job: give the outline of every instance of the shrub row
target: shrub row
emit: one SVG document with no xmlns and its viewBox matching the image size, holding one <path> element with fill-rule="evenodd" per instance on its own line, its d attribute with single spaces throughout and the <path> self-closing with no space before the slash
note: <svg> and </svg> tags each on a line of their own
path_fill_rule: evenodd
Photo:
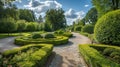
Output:
<svg viewBox="0 0 120 67">
<path fill-rule="evenodd" d="M 107 57 L 108 57 L 112 60 L 118 63 L 120 63 L 120 47 L 113 46 L 103 45 L 98 45 L 94 46 L 92 45 L 90 46 L 96 49 L 100 52 L 102 53 L 100 54 L 102 54 Z"/>
<path fill-rule="evenodd" d="M 11 66 L 14 67 L 44 67 L 44 65 L 46 61 L 47 60 L 49 55 L 51 54 L 53 47 L 51 44 L 32 44 L 30 45 L 25 46 L 18 48 L 17 48 L 10 50 L 5 51 L 2 55 L 4 55 L 2 57 L 3 59 L 1 60 L 3 60 L 0 65 L 0 66 L 5 67 Z M 6 64 L 5 62 L 6 60 Z"/>
<path fill-rule="evenodd" d="M 87 63 L 89 67 L 120 67 L 120 64 L 117 63 L 109 59 L 106 59 L 101 53 L 100 55 L 100 51 L 99 53 L 96 49 L 92 48 L 94 46 L 93 44 L 91 48 L 91 45 L 84 44 L 86 45 L 79 45 L 79 50 L 82 55 Z M 97 49 L 102 50 L 102 49 L 97 48 Z M 106 46 L 101 46 L 104 47 Z M 98 46 L 97 45 L 97 47 L 98 47 Z"/>
<path fill-rule="evenodd" d="M 73 36 L 74 35 L 70 32 L 63 31 L 61 30 L 57 30 L 59 31 L 55 31 L 54 34 L 58 36 L 64 36 L 69 37 L 69 38 Z"/>
<path fill-rule="evenodd" d="M 47 38 L 49 39 L 41 38 L 35 39 L 31 39 L 27 37 L 22 36 L 24 37 L 19 37 L 15 39 L 15 43 L 16 45 L 20 45 L 23 46 L 21 45 L 31 44 L 35 44 L 46 43 L 56 45 L 64 44 L 68 42 L 68 37 L 62 36 L 58 36 L 55 38 Z"/>
</svg>

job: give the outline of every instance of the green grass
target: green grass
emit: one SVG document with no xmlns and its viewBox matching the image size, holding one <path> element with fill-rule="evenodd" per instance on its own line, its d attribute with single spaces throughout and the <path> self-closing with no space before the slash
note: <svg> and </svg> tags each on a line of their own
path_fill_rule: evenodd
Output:
<svg viewBox="0 0 120 67">
<path fill-rule="evenodd" d="M 107 59 L 101 54 L 100 53 L 100 52 L 93 48 L 92 48 L 94 45 L 88 44 L 82 44 L 84 45 L 79 45 L 79 50 L 82 55 L 86 61 L 89 66 L 92 67 L 120 67 L 120 64 L 117 64 L 117 63 L 110 60 L 111 59 Z M 106 46 L 102 45 L 97 45 L 98 49 L 100 47 L 112 47 L 114 46 L 108 46 L 104 45 Z M 119 48 L 120 47 L 113 47 L 115 48 Z M 91 46 L 92 46 L 92 47 L 91 47 Z"/>
<path fill-rule="evenodd" d="M 28 32 L 16 33 L 9 33 L 9 36 L 8 33 L 0 33 L 0 39 L 8 37 L 12 37 L 19 36 L 23 36 L 21 35 L 27 36 L 33 33 L 46 33 L 42 31 L 38 32 Z"/>
</svg>

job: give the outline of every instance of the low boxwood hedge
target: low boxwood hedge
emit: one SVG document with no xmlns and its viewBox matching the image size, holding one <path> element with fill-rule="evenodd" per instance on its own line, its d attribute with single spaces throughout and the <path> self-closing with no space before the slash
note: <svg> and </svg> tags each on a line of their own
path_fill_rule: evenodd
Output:
<svg viewBox="0 0 120 67">
<path fill-rule="evenodd" d="M 28 44 L 36 44 L 45 43 L 49 44 L 58 45 L 64 44 L 68 42 L 68 37 L 62 36 L 56 36 L 56 38 L 47 38 L 49 39 L 44 38 L 32 39 L 28 38 L 23 36 L 24 37 L 20 37 L 16 38 L 14 43 L 17 45 L 21 45 L 20 46 Z"/>
<path fill-rule="evenodd" d="M 53 45 L 49 44 L 33 44 L 25 46 L 19 48 L 11 49 L 13 50 L 8 50 L 3 53 L 2 52 L 2 57 L 0 59 L 2 60 L 0 64 L 0 66 L 5 67 L 44 67 L 45 64 L 48 58 L 49 55 L 50 57 L 50 53 L 51 54 L 53 49 Z"/>
<path fill-rule="evenodd" d="M 113 61 L 111 59 L 106 58 L 104 55 L 102 55 L 100 51 L 103 51 L 105 48 L 107 48 L 107 47 L 113 47 L 113 46 L 105 46 L 105 45 L 91 45 L 91 44 L 84 44 L 84 45 L 79 45 L 79 50 L 83 57 L 83 56 L 89 67 L 120 67 L 120 64 L 117 63 Z M 114 48 L 118 48 L 118 47 L 114 47 Z M 120 48 L 119 49 L 120 49 Z"/>
<path fill-rule="evenodd" d="M 74 35 L 70 32 L 66 32 L 62 33 L 55 32 L 54 34 L 58 36 L 64 36 L 69 37 L 69 38 L 73 36 Z"/>
</svg>

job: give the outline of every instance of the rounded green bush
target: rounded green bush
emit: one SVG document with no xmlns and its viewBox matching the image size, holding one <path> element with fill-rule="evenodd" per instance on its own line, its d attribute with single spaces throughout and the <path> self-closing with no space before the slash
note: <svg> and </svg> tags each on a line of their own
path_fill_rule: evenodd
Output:
<svg viewBox="0 0 120 67">
<path fill-rule="evenodd" d="M 42 38 L 42 36 L 38 33 L 34 33 L 32 36 L 33 39 Z"/>
<path fill-rule="evenodd" d="M 74 31 L 81 31 L 82 26 L 75 26 Z"/>
<path fill-rule="evenodd" d="M 82 27 L 81 31 L 87 33 L 92 34 L 94 30 L 94 26 L 89 24 L 87 25 L 86 25 L 83 27 Z"/>
<path fill-rule="evenodd" d="M 115 10 L 117 11 L 113 11 L 109 12 L 100 18 L 97 22 L 95 26 L 94 33 L 94 37 L 97 42 L 107 44 L 120 45 L 120 10 Z"/>
<path fill-rule="evenodd" d="M 54 32 L 56 34 L 64 34 L 64 31 L 63 30 L 59 30 Z"/>
<path fill-rule="evenodd" d="M 120 53 L 118 52 L 113 52 L 110 54 L 110 58 L 111 56 L 112 58 L 116 56 L 119 56 L 120 58 Z"/>
<path fill-rule="evenodd" d="M 103 52 L 104 55 L 109 56 L 110 56 L 111 53 L 115 51 L 115 49 L 113 48 L 105 48 Z"/>
<path fill-rule="evenodd" d="M 45 38 L 55 38 L 54 34 L 50 33 L 46 33 L 48 34 L 45 34 Z"/>
</svg>

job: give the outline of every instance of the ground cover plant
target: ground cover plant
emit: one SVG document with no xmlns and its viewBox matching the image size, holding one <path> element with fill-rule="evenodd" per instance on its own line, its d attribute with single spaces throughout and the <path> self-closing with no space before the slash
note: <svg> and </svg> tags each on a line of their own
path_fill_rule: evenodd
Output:
<svg viewBox="0 0 120 67">
<path fill-rule="evenodd" d="M 50 56 L 52 52 L 53 46 L 50 44 L 32 44 L 18 48 L 12 49 L 13 50 L 8 50 L 2 53 L 0 57 L 1 61 L 0 59 L 1 63 L 0 61 L 0 66 L 5 67 L 43 67 L 45 65 L 46 61 L 48 58 L 48 56 Z"/>
</svg>

